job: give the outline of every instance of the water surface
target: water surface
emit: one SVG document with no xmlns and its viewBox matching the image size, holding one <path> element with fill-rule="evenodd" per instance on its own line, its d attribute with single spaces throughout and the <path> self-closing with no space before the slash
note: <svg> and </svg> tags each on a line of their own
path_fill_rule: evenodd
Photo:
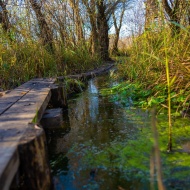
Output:
<svg viewBox="0 0 190 190">
<path fill-rule="evenodd" d="M 76 190 L 83 189 L 94 190 L 92 189 L 103 190 L 109 189 L 128 190 L 126 189 L 145 190 L 150 189 L 150 176 L 149 172 L 151 151 L 152 147 L 151 126 L 151 120 L 149 111 L 122 106 L 119 102 L 111 102 L 109 97 L 101 97 L 100 90 L 114 85 L 114 82 L 107 76 L 103 76 L 90 80 L 87 90 L 69 100 L 69 105 L 68 114 L 65 110 L 64 117 L 64 123 L 59 129 L 47 131 L 48 142 L 50 162 L 53 176 L 55 189 Z M 165 178 L 164 182 L 168 189 L 187 189 L 190 187 L 188 182 L 189 178 L 190 170 L 188 166 L 180 167 L 179 171 L 182 171 L 187 178 L 183 178 L 179 180 L 176 176 L 172 166 L 168 168 L 164 175 L 169 176 L 173 171 L 174 177 L 170 179 Z M 174 168 L 179 168 L 179 165 L 174 164 Z M 162 161 L 167 165 L 172 165 L 170 163 Z M 156 186 L 156 176 L 155 178 L 155 188 Z"/>
</svg>

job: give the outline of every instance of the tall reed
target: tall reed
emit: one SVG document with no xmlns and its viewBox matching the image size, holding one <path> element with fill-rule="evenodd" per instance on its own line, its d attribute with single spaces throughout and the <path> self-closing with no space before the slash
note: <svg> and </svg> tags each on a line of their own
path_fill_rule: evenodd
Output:
<svg viewBox="0 0 190 190">
<path fill-rule="evenodd" d="M 172 114 L 175 113 L 171 110 L 175 110 L 179 112 L 184 110 L 189 106 L 190 96 L 190 44 L 188 43 L 190 39 L 190 28 L 182 29 L 178 35 L 173 36 L 169 26 L 165 24 L 159 27 L 154 26 L 149 30 L 144 32 L 142 35 L 134 37 L 132 46 L 129 51 L 130 56 L 128 57 L 127 61 L 123 63 L 118 65 L 120 77 L 125 78 L 133 83 L 140 83 L 143 89 L 152 91 L 146 101 L 149 102 L 153 100 L 149 105 L 153 105 L 152 103 L 168 109 L 168 150 L 171 151 L 172 149 Z"/>
<path fill-rule="evenodd" d="M 62 43 L 58 42 L 54 42 L 54 53 L 49 52 L 40 42 L 33 39 L 29 37 L 25 40 L 19 42 L 17 41 L 8 41 L 6 35 L 2 35 L 0 38 L 1 41 L 0 46 L 0 88 L 7 89 L 13 88 L 32 78 L 37 77 L 41 77 L 60 76 L 62 75 L 79 73 L 96 67 L 100 64 L 101 60 L 97 56 L 93 56 L 89 53 L 89 49 L 85 43 L 80 45 L 76 46 L 71 45 L 66 47 Z"/>
</svg>

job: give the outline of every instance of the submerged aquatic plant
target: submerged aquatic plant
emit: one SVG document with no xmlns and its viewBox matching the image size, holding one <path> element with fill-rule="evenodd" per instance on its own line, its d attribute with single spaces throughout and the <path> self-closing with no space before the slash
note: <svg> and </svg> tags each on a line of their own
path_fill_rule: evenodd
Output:
<svg viewBox="0 0 190 190">
<path fill-rule="evenodd" d="M 175 181 L 180 183 L 179 188 L 183 186 L 185 190 L 190 185 L 189 178 L 190 166 L 189 168 L 190 158 L 187 152 L 183 151 L 183 142 L 189 141 L 190 129 L 188 120 L 180 119 L 175 121 L 173 132 L 174 132 L 173 139 L 174 143 L 173 147 L 175 151 L 171 153 L 167 153 L 165 150 L 168 135 L 167 130 L 167 117 L 161 114 L 158 118 L 158 122 L 157 129 L 154 128 L 156 125 L 156 121 L 154 117 L 152 118 L 153 122 L 149 122 L 145 125 L 143 121 L 144 117 L 139 117 L 139 115 L 134 114 L 135 110 L 133 109 L 126 109 L 126 116 L 130 117 L 130 122 L 134 123 L 136 127 L 136 135 L 131 138 L 124 137 L 115 139 L 115 140 L 108 143 L 104 143 L 103 146 L 98 146 L 91 141 L 80 143 L 75 143 L 69 154 L 77 155 L 80 159 L 80 168 L 85 169 L 96 168 L 110 173 L 119 171 L 124 179 L 127 181 L 141 181 L 144 183 L 149 183 L 150 179 L 150 159 L 152 155 L 152 148 L 154 145 L 154 156 L 153 163 L 157 171 L 154 175 L 153 184 L 154 188 L 158 181 L 163 190 L 165 185 L 167 189 L 172 189 L 172 185 L 177 188 Z M 152 135 L 151 128 L 151 124 L 153 125 L 154 133 L 156 133 L 156 137 Z M 159 161 L 161 165 L 157 165 Z M 136 124 L 137 120 L 139 124 Z"/>
</svg>

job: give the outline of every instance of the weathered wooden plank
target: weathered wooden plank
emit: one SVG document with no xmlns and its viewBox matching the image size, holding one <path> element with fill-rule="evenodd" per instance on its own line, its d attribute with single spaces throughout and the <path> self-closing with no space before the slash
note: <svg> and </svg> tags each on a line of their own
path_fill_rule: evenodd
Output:
<svg viewBox="0 0 190 190">
<path fill-rule="evenodd" d="M 110 70 L 114 65 L 115 64 L 106 64 L 106 65 L 97 69 L 96 70 L 85 73 L 82 74 L 84 78 L 88 78 L 86 79 L 92 78 L 101 74 L 105 72 Z"/>
<path fill-rule="evenodd" d="M 0 159 L 0 170 L 3 171 L 4 171 L 0 178 L 0 189 L 4 190 L 8 190 L 11 183 L 18 169 L 19 165 L 19 157 L 18 150 L 19 149 L 15 148 L 15 144 L 10 142 L 8 144 L 7 142 L 5 143 L 3 142 L 4 145 L 0 147 L 0 155 L 4 157 L 4 159 Z M 11 157 L 12 159 L 9 158 Z M 2 145 L 2 142 L 1 143 Z"/>
<path fill-rule="evenodd" d="M 43 114 L 44 110 L 45 110 L 50 99 L 51 95 L 50 87 L 54 83 L 55 79 L 34 79 L 25 84 L 17 88 L 14 93 L 14 90 L 6 96 L 2 97 L 0 103 L 0 108 L 3 104 L 1 111 L 0 120 L 0 156 L 0 183 L 3 190 L 9 187 L 13 177 L 18 169 L 19 161 L 18 150 L 17 150 L 20 139 L 28 127 L 28 124 L 32 122 L 39 122 Z M 14 94 L 16 96 L 13 99 Z"/>
<path fill-rule="evenodd" d="M 7 94 L 6 94 L 0 98 L 0 115 L 1 115 L 7 110 L 14 104 L 27 94 L 29 91 L 39 85 L 40 82 L 43 85 L 49 86 L 50 88 L 51 83 L 55 81 L 55 79 L 51 78 L 49 79 L 33 79 L 11 91 Z"/>
<path fill-rule="evenodd" d="M 62 76 L 57 77 L 58 82 L 59 82 L 63 83 L 65 80 L 65 78 L 71 78 L 81 80 L 88 79 L 94 77 L 110 70 L 114 65 L 114 61 L 107 61 L 109 62 L 105 62 L 104 64 L 105 65 L 99 68 L 95 69 L 94 70 L 79 74 L 72 75 Z"/>
<path fill-rule="evenodd" d="M 76 75 L 69 75 L 66 77 L 80 80 L 84 80 L 92 78 L 101 74 L 110 70 L 114 65 L 113 63 L 109 64 L 107 63 L 106 65 L 101 67 L 102 68 L 95 69 L 95 70 L 84 73 L 83 73 Z M 58 77 L 59 82 L 61 80 L 63 80 L 62 77 Z"/>
</svg>

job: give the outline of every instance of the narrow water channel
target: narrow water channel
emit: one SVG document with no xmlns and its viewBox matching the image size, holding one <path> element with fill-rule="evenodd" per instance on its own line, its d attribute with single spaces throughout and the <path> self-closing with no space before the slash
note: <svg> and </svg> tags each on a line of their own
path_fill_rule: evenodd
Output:
<svg viewBox="0 0 190 190">
<path fill-rule="evenodd" d="M 54 130 L 47 131 L 47 135 L 49 151 L 49 157 L 53 175 L 54 187 L 57 190 L 78 190 L 82 189 L 93 190 L 126 190 L 130 189 L 141 190 L 145 190 L 150 189 L 150 176 L 149 171 L 144 168 L 149 168 L 150 158 L 150 153 L 146 153 L 146 151 L 152 148 L 147 144 L 145 140 L 138 140 L 141 146 L 136 147 L 134 143 L 138 137 L 144 135 L 144 139 L 148 138 L 150 131 L 151 119 L 148 111 L 144 110 L 127 108 L 120 105 L 117 101 L 111 102 L 108 97 L 101 97 L 100 90 L 114 84 L 109 80 L 109 76 L 102 76 L 89 81 L 88 87 L 85 91 L 69 100 L 69 109 L 64 114 L 64 122 L 62 126 Z M 188 189 L 187 184 L 182 185 L 177 189 Z M 185 172 L 189 175 L 189 168 L 186 167 Z"/>
</svg>

